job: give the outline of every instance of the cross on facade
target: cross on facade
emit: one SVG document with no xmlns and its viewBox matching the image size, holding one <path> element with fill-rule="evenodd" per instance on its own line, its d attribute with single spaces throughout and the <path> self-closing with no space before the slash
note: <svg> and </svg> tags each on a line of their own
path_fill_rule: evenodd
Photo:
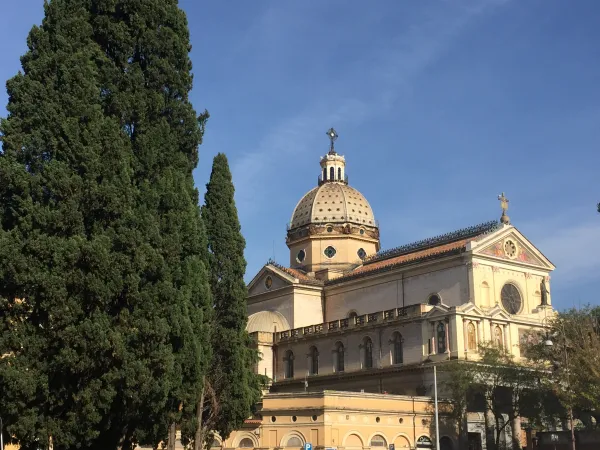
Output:
<svg viewBox="0 0 600 450">
<path fill-rule="evenodd" d="M 500 201 L 502 210 L 502 215 L 500 221 L 504 224 L 510 224 L 510 220 L 508 214 L 507 216 L 506 212 L 508 208 L 509 199 L 505 197 L 505 196 L 504 192 L 502 194 L 498 196 L 498 200 Z"/>
</svg>

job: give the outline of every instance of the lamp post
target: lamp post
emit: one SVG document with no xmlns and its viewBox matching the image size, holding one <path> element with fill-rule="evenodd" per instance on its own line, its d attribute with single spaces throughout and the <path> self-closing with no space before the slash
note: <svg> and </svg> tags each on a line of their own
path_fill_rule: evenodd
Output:
<svg viewBox="0 0 600 450">
<path fill-rule="evenodd" d="M 568 357 L 567 342 L 566 335 L 563 324 L 560 320 L 556 322 L 559 324 L 563 339 L 564 340 L 562 348 L 565 365 L 567 388 L 569 392 L 569 396 L 571 396 L 570 389 L 569 361 Z M 573 415 L 572 401 L 570 398 L 568 408 L 568 415 L 571 431 L 571 440 L 572 450 L 576 450 L 575 441 L 575 437 Z M 546 347 L 550 348 L 554 345 L 552 341 L 548 335 L 545 343 Z"/>
<path fill-rule="evenodd" d="M 4 450 L 3 437 L 3 424 L 2 417 L 0 417 L 0 450 Z"/>
</svg>

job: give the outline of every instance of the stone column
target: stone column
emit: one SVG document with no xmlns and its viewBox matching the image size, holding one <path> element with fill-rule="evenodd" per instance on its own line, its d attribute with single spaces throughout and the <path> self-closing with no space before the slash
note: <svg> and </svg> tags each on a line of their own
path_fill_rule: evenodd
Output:
<svg viewBox="0 0 600 450">
<path fill-rule="evenodd" d="M 464 350 L 466 354 L 468 351 L 468 338 L 467 327 L 468 323 L 466 318 L 463 318 L 463 332 L 464 346 Z"/>
<path fill-rule="evenodd" d="M 485 340 L 485 338 L 483 334 L 483 319 L 482 319 L 478 321 L 476 326 L 477 330 L 477 344 L 480 344 L 484 342 Z"/>
</svg>

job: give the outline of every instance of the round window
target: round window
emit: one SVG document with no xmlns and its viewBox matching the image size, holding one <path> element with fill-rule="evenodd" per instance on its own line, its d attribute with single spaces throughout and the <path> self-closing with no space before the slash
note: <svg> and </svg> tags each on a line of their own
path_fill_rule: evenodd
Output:
<svg viewBox="0 0 600 450">
<path fill-rule="evenodd" d="M 357 252 L 358 257 L 362 260 L 364 260 L 365 259 L 367 255 L 365 250 L 362 248 L 360 248 Z"/>
<path fill-rule="evenodd" d="M 361 228 L 359 232 L 362 236 L 363 234 L 364 236 L 365 230 Z"/>
<path fill-rule="evenodd" d="M 434 294 L 430 296 L 428 300 L 428 304 L 433 306 L 438 305 L 441 303 L 441 300 L 439 296 L 440 295 Z"/>
<path fill-rule="evenodd" d="M 273 282 L 272 278 L 271 276 L 267 276 L 265 280 L 265 286 L 267 289 L 271 289 Z"/>
<path fill-rule="evenodd" d="M 324 251 L 325 256 L 329 257 L 327 258 L 332 258 L 335 256 L 336 252 L 335 248 L 331 246 L 328 246 Z"/>
<path fill-rule="evenodd" d="M 504 249 L 506 256 L 507 256 L 512 259 L 516 257 L 517 255 L 517 247 L 515 243 L 511 240 L 507 240 L 504 244 Z"/>
<path fill-rule="evenodd" d="M 304 260 L 306 256 L 306 254 L 305 250 L 300 250 L 297 255 L 297 259 L 296 257 L 297 262 L 302 263 Z"/>
<path fill-rule="evenodd" d="M 502 304 L 505 310 L 510 314 L 517 314 L 520 310 L 522 305 L 522 301 L 520 293 L 517 287 L 513 284 L 507 283 L 502 287 L 501 294 L 501 298 Z"/>
<path fill-rule="evenodd" d="M 326 230 L 328 231 L 326 232 L 331 232 L 333 231 L 333 227 L 331 226 L 327 226 Z"/>
</svg>

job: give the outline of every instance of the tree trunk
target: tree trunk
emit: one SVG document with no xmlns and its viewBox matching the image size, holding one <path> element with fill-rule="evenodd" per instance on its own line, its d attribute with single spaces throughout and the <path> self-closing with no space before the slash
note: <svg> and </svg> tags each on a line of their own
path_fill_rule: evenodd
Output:
<svg viewBox="0 0 600 450">
<path fill-rule="evenodd" d="M 175 450 L 176 438 L 176 424 L 172 423 L 169 427 L 167 450 Z"/>
<path fill-rule="evenodd" d="M 206 387 L 206 377 L 203 377 L 203 385 L 201 393 L 200 398 L 197 405 L 197 427 L 195 435 L 194 444 L 194 450 L 202 450 L 204 446 L 205 435 L 204 431 L 203 420 L 203 415 L 204 403 Z"/>
</svg>

